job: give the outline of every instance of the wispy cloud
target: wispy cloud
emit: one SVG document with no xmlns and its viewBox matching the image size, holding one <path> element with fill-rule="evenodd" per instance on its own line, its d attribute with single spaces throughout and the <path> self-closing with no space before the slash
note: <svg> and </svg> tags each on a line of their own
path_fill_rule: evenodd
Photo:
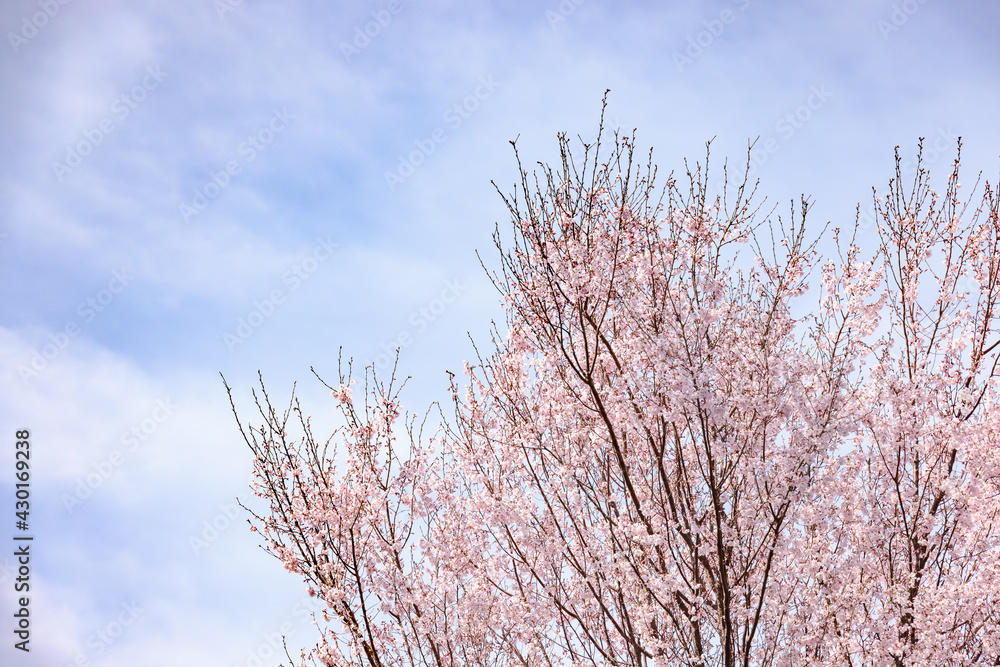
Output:
<svg viewBox="0 0 1000 667">
<path fill-rule="evenodd" d="M 516 139 L 526 166 L 557 159 L 555 132 L 591 137 L 605 88 L 612 88 L 607 120 L 652 146 L 664 173 L 703 156 L 705 142 L 714 137 L 712 170 L 745 162 L 748 142 L 760 137 L 751 158 L 771 203 L 811 193 L 818 218 L 844 225 L 887 177 L 896 143 L 910 159 L 922 135 L 939 171 L 951 162 L 951 137 L 963 135 L 966 172 L 995 174 L 1000 135 L 992 113 L 1000 94 L 995 26 L 1000 10 L 986 3 L 769 3 L 724 0 L 697 6 L 564 0 L 538 3 L 376 2 L 366 4 L 236 0 L 129 3 L 122 0 L 16 0 L 0 6 L 2 95 L 0 262 L 0 422 L 29 425 L 37 435 L 40 490 L 50 511 L 39 518 L 40 544 L 60 542 L 60 553 L 42 551 L 36 573 L 39 650 L 26 664 L 70 664 L 79 656 L 108 665 L 278 664 L 268 652 L 275 632 L 292 623 L 295 647 L 314 641 L 295 610 L 304 588 L 256 547 L 255 537 L 228 509 L 246 493 L 250 457 L 236 431 L 218 375 L 246 390 L 260 368 L 278 396 L 287 397 L 294 381 L 318 423 L 331 418 L 308 368 L 335 369 L 339 345 L 360 363 L 381 363 L 399 346 L 415 409 L 442 396 L 444 372 L 472 355 L 465 332 L 482 339 L 500 307 L 474 252 L 493 263 L 491 232 L 509 215 L 489 181 L 508 191 L 517 176 L 510 140 Z M 87 639 L 111 632 L 124 603 L 143 609 L 113 643 Z M 320 238 L 337 246 L 319 259 Z M 0 488 L 9 489 L 7 469 L 0 465 Z M 283 277 L 302 273 L 296 290 Z M 192 536 L 209 545 L 193 554 Z M 39 371 L 25 382 L 18 367 Z"/>
</svg>

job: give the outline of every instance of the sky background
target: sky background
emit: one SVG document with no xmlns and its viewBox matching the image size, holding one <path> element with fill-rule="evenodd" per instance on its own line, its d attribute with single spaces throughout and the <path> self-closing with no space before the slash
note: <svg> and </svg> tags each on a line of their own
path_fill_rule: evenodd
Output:
<svg viewBox="0 0 1000 667">
<path fill-rule="evenodd" d="M 809 225 L 850 226 L 857 205 L 870 212 L 872 187 L 885 190 L 897 145 L 909 171 L 921 136 L 934 183 L 942 190 L 961 135 L 964 181 L 970 190 L 980 170 L 994 184 L 1000 167 L 1000 3 L 963 0 L 794 2 L 753 0 L 654 3 L 577 0 L 502 3 L 410 0 L 339 3 L 241 0 L 106 1 L 6 0 L 0 11 L 0 423 L 0 664 L 42 667 L 69 665 L 231 667 L 277 665 L 281 633 L 293 654 L 317 641 L 304 584 L 259 548 L 235 499 L 248 499 L 251 457 L 237 430 L 219 373 L 225 375 L 246 418 L 258 370 L 278 404 L 296 390 L 321 433 L 334 425 L 332 399 L 309 370 L 335 382 L 338 354 L 381 367 L 401 339 L 400 374 L 413 376 L 402 398 L 412 411 L 447 399 L 447 373 L 474 356 L 469 336 L 488 349 L 490 320 L 503 321 L 499 298 L 478 262 L 499 266 L 490 235 L 510 219 L 490 180 L 509 192 L 518 172 L 510 141 L 515 138 L 525 165 L 557 159 L 557 131 L 589 139 L 596 134 L 604 90 L 611 88 L 605 125 L 636 131 L 642 151 L 652 146 L 662 171 L 683 170 L 683 158 L 702 159 L 711 138 L 713 168 L 744 166 L 748 142 L 758 138 L 752 171 L 770 208 L 808 194 L 814 203 Z M 32 430 L 31 653 L 13 650 L 14 432 Z M 863 223 L 859 240 L 870 247 L 876 232 Z"/>
</svg>

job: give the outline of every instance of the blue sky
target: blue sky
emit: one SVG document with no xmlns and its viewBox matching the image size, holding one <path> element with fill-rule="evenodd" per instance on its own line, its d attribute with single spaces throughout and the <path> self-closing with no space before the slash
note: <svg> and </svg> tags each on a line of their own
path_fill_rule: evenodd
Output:
<svg viewBox="0 0 1000 667">
<path fill-rule="evenodd" d="M 332 406 L 308 367 L 333 380 L 340 347 L 359 364 L 373 363 L 403 335 L 402 373 L 413 377 L 404 396 L 414 410 L 446 397 L 447 371 L 474 356 L 468 336 L 487 346 L 489 325 L 503 313 L 475 253 L 497 266 L 490 234 L 509 220 L 491 179 L 507 191 L 518 174 L 509 141 L 516 137 L 525 164 L 556 159 L 556 132 L 593 137 L 606 88 L 610 88 L 607 125 L 633 129 L 665 173 L 703 155 L 709 138 L 714 164 L 744 165 L 748 141 L 759 137 L 753 170 L 769 203 L 781 207 L 804 193 L 813 199 L 812 224 L 848 225 L 892 175 L 894 145 L 911 161 L 920 136 L 936 183 L 942 187 L 960 134 L 967 187 L 981 170 L 994 183 L 1000 166 L 1000 46 L 995 37 L 1000 4 L 941 0 L 810 2 L 747 0 L 689 3 L 383 1 L 343 3 L 212 0 L 139 3 L 11 0 L 0 7 L 0 115 L 0 418 L 7 447 L 0 458 L 0 507 L 13 514 L 13 430 L 31 428 L 33 447 L 32 651 L 28 657 L 12 649 L 13 559 L 0 555 L 0 663 L 20 665 L 275 665 L 274 638 L 284 632 L 293 652 L 314 642 L 303 585 L 260 549 L 233 501 L 249 497 L 250 454 L 238 435 L 218 373 L 224 373 L 246 412 L 258 369 L 274 396 L 287 401 L 293 382 L 320 429 L 332 424 Z"/>
</svg>

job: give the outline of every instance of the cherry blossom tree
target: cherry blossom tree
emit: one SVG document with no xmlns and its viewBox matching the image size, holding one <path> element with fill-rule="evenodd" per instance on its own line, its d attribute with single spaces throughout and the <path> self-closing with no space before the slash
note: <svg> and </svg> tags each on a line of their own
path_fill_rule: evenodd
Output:
<svg viewBox="0 0 1000 667">
<path fill-rule="evenodd" d="M 813 656 L 838 664 L 931 665 L 1000 664 L 1000 476 L 1000 421 L 997 414 L 998 304 L 1000 297 L 1000 221 L 997 194 L 987 183 L 980 207 L 970 213 L 958 198 L 958 158 L 941 197 L 930 189 L 927 171 L 919 169 L 909 189 L 904 184 L 897 150 L 897 170 L 884 197 L 875 199 L 880 245 L 873 260 L 860 265 L 857 246 L 852 246 L 844 270 L 831 264 L 824 268 L 828 310 L 837 322 L 846 322 L 861 301 L 877 296 L 878 310 L 865 315 L 872 323 L 883 317 L 881 336 L 870 347 L 873 362 L 853 385 L 858 404 L 846 444 L 828 465 L 799 548 L 815 556 L 798 607 L 801 639 Z"/>
<path fill-rule="evenodd" d="M 509 238 L 496 231 L 499 265 L 491 275 L 507 311 L 506 327 L 494 329 L 491 350 L 450 380 L 454 412 L 403 413 L 395 373 L 386 381 L 367 367 L 357 386 L 349 363 L 329 385 L 344 426 L 321 441 L 295 399 L 279 410 L 262 387 L 255 395 L 261 425 L 238 425 L 255 456 L 255 493 L 267 503 L 251 521 L 269 549 L 325 603 L 323 636 L 301 661 L 337 667 L 555 665 L 1000 665 L 1000 423 L 996 404 L 1000 283 L 1000 222 L 996 192 L 987 184 L 979 206 L 970 212 L 958 196 L 958 159 L 943 195 L 930 190 L 930 174 L 921 167 L 907 189 L 899 165 L 884 197 L 876 197 L 879 245 L 870 256 L 835 228 L 839 257 L 824 261 L 805 223 L 810 205 L 804 198 L 785 216 L 762 212 L 746 173 L 734 188 L 724 167 L 720 194 L 712 195 L 708 158 L 658 186 L 652 158 L 640 160 L 633 136 L 604 139 L 603 124 L 597 140 L 576 154 L 560 135 L 560 163 L 522 177 L 505 200 L 513 223 Z"/>
</svg>

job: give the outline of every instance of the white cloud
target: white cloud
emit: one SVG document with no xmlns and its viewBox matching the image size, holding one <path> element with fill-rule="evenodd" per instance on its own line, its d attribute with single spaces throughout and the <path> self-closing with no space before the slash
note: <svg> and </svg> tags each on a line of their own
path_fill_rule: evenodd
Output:
<svg viewBox="0 0 1000 667">
<path fill-rule="evenodd" d="M 259 550 L 243 525 L 230 525 L 199 555 L 189 545 L 244 487 L 250 463 L 217 374 L 223 369 L 246 415 L 258 367 L 279 404 L 287 400 L 293 380 L 320 433 L 333 427 L 325 391 L 307 372 L 311 363 L 331 382 L 339 344 L 363 366 L 410 326 L 409 317 L 456 277 L 469 283 L 469 291 L 403 352 L 403 368 L 416 374 L 406 398 L 414 411 L 443 396 L 444 374 L 472 355 L 464 331 L 486 344 L 485 328 L 499 310 L 474 251 L 493 267 L 492 226 L 508 217 L 489 180 L 508 192 L 517 173 L 508 140 L 516 137 L 525 167 L 557 159 L 555 132 L 594 136 L 603 91 L 611 87 L 607 126 L 637 127 L 640 146 L 654 145 L 662 176 L 704 156 L 704 142 L 714 136 L 713 169 L 743 162 L 747 139 L 779 135 L 775 123 L 801 105 L 811 86 L 826 84 L 835 94 L 761 166 L 762 192 L 781 207 L 804 191 L 817 201 L 815 221 L 842 224 L 890 177 L 892 147 L 912 152 L 917 137 L 948 128 L 966 137 L 967 183 L 981 167 L 994 176 L 1000 136 L 989 110 L 997 107 L 995 10 L 927 4 L 886 40 L 875 23 L 892 9 L 861 2 L 801 8 L 754 1 L 680 73 L 672 56 L 734 1 L 691 8 L 584 2 L 553 30 L 545 16 L 560 4 L 410 3 L 360 53 L 347 60 L 339 47 L 381 7 L 245 0 L 220 19 L 211 2 L 108 2 L 68 4 L 16 54 L 5 43 L 0 68 L 11 93 L 0 100 L 0 144 L 8 158 L 0 169 L 4 214 L 0 230 L 0 422 L 31 427 L 35 435 L 40 509 L 40 548 L 49 550 L 38 568 L 38 664 L 66 664 L 85 647 L 89 634 L 111 622 L 121 603 L 136 599 L 147 611 L 102 657 L 107 665 L 241 664 L 302 597 L 302 586 Z M 290 287 L 281 277 L 327 235 L 341 247 L 244 345 L 230 355 L 221 339 L 267 290 Z M 96 294 L 124 264 L 137 276 L 124 293 L 25 384 L 17 372 L 71 321 L 83 324 L 73 305 Z M 157 64 L 167 76 L 60 184 L 51 167 Z M 437 127 L 447 136 L 404 183 L 390 191 L 383 176 Z M 178 209 L 233 159 L 242 167 L 204 211 L 185 224 Z M 296 119 L 249 161 L 239 144 L 266 127 L 275 108 L 286 108 Z M 456 127 L 443 114 L 474 92 L 485 75 L 502 84 Z M 146 437 L 104 479 L 99 472 L 133 428 Z M 10 30 L 38 9 L 35 0 L 3 4 L 0 22 Z M 102 479 L 71 515 L 61 502 L 93 473 Z M 943 177 L 948 157 L 931 166 Z M 304 631 L 294 646 L 312 644 Z"/>
</svg>

